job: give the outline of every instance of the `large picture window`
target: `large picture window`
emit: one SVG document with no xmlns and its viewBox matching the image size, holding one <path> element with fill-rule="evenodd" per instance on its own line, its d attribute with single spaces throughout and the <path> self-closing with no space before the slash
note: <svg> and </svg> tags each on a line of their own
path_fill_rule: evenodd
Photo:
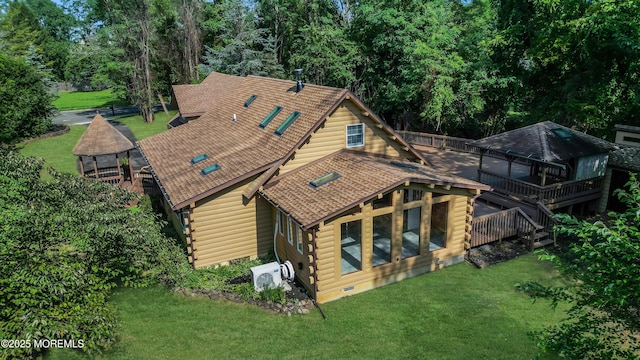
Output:
<svg viewBox="0 0 640 360">
<path fill-rule="evenodd" d="M 347 125 L 346 130 L 346 147 L 349 148 L 355 147 L 364 146 L 364 123 L 359 123 L 361 124 Z"/>
<path fill-rule="evenodd" d="M 390 213 L 373 217 L 373 238 L 372 261 L 372 265 L 376 266 L 391 262 L 391 244 L 393 221 L 392 223 L 393 215 Z"/>
<path fill-rule="evenodd" d="M 340 224 L 341 238 L 341 274 L 346 274 L 361 270 L 362 270 L 362 220 L 357 220 L 355 221 L 348 222 Z"/>
<path fill-rule="evenodd" d="M 402 258 L 404 259 L 410 257 L 419 255 L 419 253 L 421 238 L 420 226 L 421 222 L 421 207 L 416 207 L 414 208 L 403 210 L 403 221 L 402 244 Z"/>
<path fill-rule="evenodd" d="M 432 204 L 431 219 L 430 241 L 429 248 L 431 251 L 446 247 L 446 240 L 448 228 L 448 201 Z"/>
</svg>

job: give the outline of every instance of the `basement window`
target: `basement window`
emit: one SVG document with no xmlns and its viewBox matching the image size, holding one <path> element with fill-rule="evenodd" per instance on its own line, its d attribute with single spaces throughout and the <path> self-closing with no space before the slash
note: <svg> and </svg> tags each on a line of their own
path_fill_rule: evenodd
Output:
<svg viewBox="0 0 640 360">
<path fill-rule="evenodd" d="M 264 129 L 279 113 L 282 109 L 282 107 L 280 106 L 275 106 L 273 110 L 263 119 L 259 125 L 260 128 Z"/>
<path fill-rule="evenodd" d="M 257 98 L 257 95 L 253 94 L 245 101 L 244 106 L 246 108 L 248 108 L 251 103 Z"/>
<path fill-rule="evenodd" d="M 295 121 L 301 114 L 300 112 L 296 111 L 294 111 L 294 112 L 290 114 L 284 122 L 276 129 L 275 134 L 281 136 Z"/>
<path fill-rule="evenodd" d="M 311 181 L 310 181 L 309 185 L 314 188 L 317 188 L 330 182 L 339 178 L 340 178 L 340 174 L 334 171 L 333 171 L 326 174 Z"/>
<path fill-rule="evenodd" d="M 201 171 L 201 175 L 205 176 L 206 175 L 219 169 L 220 169 L 220 165 L 216 163 L 216 164 L 211 165 L 206 167 Z"/>
<path fill-rule="evenodd" d="M 203 153 L 203 154 L 197 156 L 191 159 L 191 164 L 193 165 L 202 161 L 206 160 L 208 157 L 208 155 Z"/>
</svg>

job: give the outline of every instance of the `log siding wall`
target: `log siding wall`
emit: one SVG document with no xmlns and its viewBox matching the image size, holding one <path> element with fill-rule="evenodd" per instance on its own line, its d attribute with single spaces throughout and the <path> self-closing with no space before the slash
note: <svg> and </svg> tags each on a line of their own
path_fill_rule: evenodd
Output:
<svg viewBox="0 0 640 360">
<path fill-rule="evenodd" d="M 245 188 L 253 179 L 249 179 L 218 193 L 197 202 L 191 211 L 190 218 L 191 244 L 193 251 L 193 264 L 195 268 L 224 263 L 236 259 L 249 257 L 253 258 L 268 253 L 272 246 L 273 226 L 271 215 L 271 206 L 263 198 L 256 196 L 245 204 L 242 195 Z"/>
</svg>

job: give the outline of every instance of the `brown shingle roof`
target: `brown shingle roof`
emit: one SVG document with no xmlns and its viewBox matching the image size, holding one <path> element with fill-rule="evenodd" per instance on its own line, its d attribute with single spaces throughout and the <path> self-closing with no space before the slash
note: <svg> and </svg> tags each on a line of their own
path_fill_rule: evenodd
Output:
<svg viewBox="0 0 640 360">
<path fill-rule="evenodd" d="M 121 153 L 135 148 L 134 144 L 129 140 L 113 126 L 106 121 L 101 115 L 97 114 L 96 115 L 84 133 L 76 144 L 73 150 L 73 154 L 80 156 L 94 156 Z"/>
<path fill-rule="evenodd" d="M 200 116 L 230 93 L 242 82 L 244 78 L 236 76 L 212 72 L 201 84 L 193 85 L 173 85 L 173 90 L 176 102 L 183 117 L 189 117 Z"/>
<path fill-rule="evenodd" d="M 614 148 L 612 143 L 554 123 L 549 121 L 545 121 L 474 141 L 469 143 L 469 145 L 529 158 L 538 161 L 563 163 L 570 159 L 594 154 L 605 153 Z"/>
<path fill-rule="evenodd" d="M 609 156 L 608 165 L 610 166 L 619 168 L 635 172 L 640 172 L 640 147 L 630 146 L 620 146 L 620 148 L 611 152 Z"/>
<path fill-rule="evenodd" d="M 342 150 L 309 164 L 273 178 L 264 185 L 261 194 L 276 204 L 284 211 L 292 216 L 304 229 L 308 229 L 325 220 L 375 197 L 380 193 L 390 190 L 406 182 L 440 185 L 447 185 L 460 188 L 490 190 L 486 185 L 459 177 L 440 173 L 428 166 L 406 161 L 401 159 L 347 150 Z M 316 188 L 310 185 L 311 181 L 332 171 L 338 173 L 340 177 Z M 397 166 L 402 163 L 406 166 Z"/>
<path fill-rule="evenodd" d="M 171 130 L 140 141 L 139 146 L 159 181 L 173 208 L 177 209 L 262 172 L 279 160 L 314 128 L 331 111 L 336 107 L 347 94 L 347 90 L 307 84 L 299 94 L 294 92 L 296 82 L 251 76 L 247 76 L 234 90 L 216 104 L 214 109 L 202 115 L 198 121 L 191 122 Z M 302 114 L 281 136 L 275 135 L 274 131 L 295 110 Z M 263 130 L 257 126 L 276 105 L 282 106 L 282 111 Z M 199 172 L 204 168 L 215 163 L 219 164 L 221 168 L 205 176 Z M 192 165 L 191 159 L 203 153 L 208 154 L 208 159 Z M 258 96 L 248 108 L 243 107 L 245 102 L 253 94 Z M 232 121 L 235 113 L 236 121 Z"/>
</svg>

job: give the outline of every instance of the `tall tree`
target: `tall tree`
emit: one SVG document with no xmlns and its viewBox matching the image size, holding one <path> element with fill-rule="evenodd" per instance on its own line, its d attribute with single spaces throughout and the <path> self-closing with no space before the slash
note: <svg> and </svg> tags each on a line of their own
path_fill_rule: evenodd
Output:
<svg viewBox="0 0 640 360">
<path fill-rule="evenodd" d="M 41 76 L 34 66 L 28 65 L 24 58 L 12 57 L 0 53 L 0 125 L 0 143 L 15 143 L 26 137 L 36 136 L 45 132 L 50 125 L 55 109 L 52 104 L 53 95 L 48 90 Z"/>
<path fill-rule="evenodd" d="M 133 1 L 119 0 L 99 0 L 97 8 L 98 13 L 108 27 L 108 31 L 111 37 L 109 41 L 113 43 L 120 51 L 122 66 L 112 75 L 119 77 L 119 83 L 124 85 L 128 99 L 139 108 L 143 119 L 149 123 L 153 122 L 154 84 L 154 76 L 152 72 L 151 55 L 151 45 L 155 30 L 152 26 L 151 11 L 152 4 L 150 0 Z"/>
<path fill-rule="evenodd" d="M 224 11 L 224 19 L 225 25 L 222 36 L 224 42 L 222 46 L 214 48 L 205 45 L 206 51 L 201 67 L 206 74 L 215 71 L 241 76 L 251 74 L 275 77 L 282 77 L 282 67 L 277 61 L 274 45 L 275 39 L 270 36 L 268 29 L 258 27 L 260 20 L 254 9 L 249 7 L 241 0 L 232 0 L 225 4 Z"/>
</svg>

